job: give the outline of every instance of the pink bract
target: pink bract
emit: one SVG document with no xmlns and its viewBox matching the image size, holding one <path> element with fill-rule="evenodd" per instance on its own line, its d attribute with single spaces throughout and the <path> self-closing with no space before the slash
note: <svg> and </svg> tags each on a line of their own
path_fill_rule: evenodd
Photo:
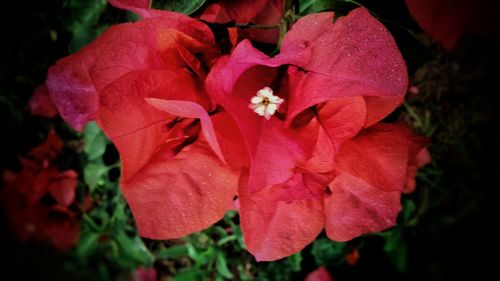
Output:
<svg viewBox="0 0 500 281">
<path fill-rule="evenodd" d="M 206 84 L 208 92 L 234 119 L 241 131 L 250 159 L 249 171 L 243 171 L 238 190 L 240 202 L 240 220 L 247 248 L 259 260 L 275 260 L 295 253 L 314 240 L 324 228 L 331 240 L 346 241 L 367 233 L 380 231 L 395 225 L 400 208 L 400 195 L 406 185 L 410 153 L 414 140 L 403 125 L 380 124 L 374 125 L 400 105 L 407 90 L 407 77 L 406 66 L 392 37 L 387 30 L 364 9 L 359 8 L 333 23 L 333 13 L 312 14 L 301 18 L 286 35 L 279 55 L 271 58 L 252 47 L 249 41 L 243 41 L 234 49 L 231 55 L 220 59 L 210 73 Z M 285 100 L 271 120 L 266 120 L 248 109 L 248 103 L 258 90 L 270 86 L 276 95 Z"/>
</svg>

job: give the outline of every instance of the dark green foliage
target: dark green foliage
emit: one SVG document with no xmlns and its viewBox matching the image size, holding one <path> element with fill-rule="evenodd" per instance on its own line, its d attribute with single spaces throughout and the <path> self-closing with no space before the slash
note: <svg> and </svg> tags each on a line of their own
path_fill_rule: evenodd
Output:
<svg viewBox="0 0 500 281">
<path fill-rule="evenodd" d="M 189 15 L 195 12 L 202 7 L 206 0 L 194 0 L 190 1 L 176 0 L 156 0 L 158 1 L 153 1 L 153 7 L 157 9 L 159 9 L 173 11 Z"/>
</svg>

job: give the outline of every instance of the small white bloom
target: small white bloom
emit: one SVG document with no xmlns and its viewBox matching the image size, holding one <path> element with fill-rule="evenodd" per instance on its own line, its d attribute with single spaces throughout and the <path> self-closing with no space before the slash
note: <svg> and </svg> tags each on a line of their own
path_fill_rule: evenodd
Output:
<svg viewBox="0 0 500 281">
<path fill-rule="evenodd" d="M 257 91 L 257 95 L 251 98 L 251 102 L 248 107 L 260 116 L 264 116 L 268 120 L 274 115 L 278 108 L 280 104 L 284 102 L 284 100 L 277 96 L 273 96 L 273 91 L 270 87 L 265 87 Z"/>
</svg>

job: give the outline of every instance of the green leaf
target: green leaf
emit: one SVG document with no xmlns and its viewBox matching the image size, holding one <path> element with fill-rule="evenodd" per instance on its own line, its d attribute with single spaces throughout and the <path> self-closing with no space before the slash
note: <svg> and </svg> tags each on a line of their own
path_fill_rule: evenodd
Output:
<svg viewBox="0 0 500 281">
<path fill-rule="evenodd" d="M 223 253 L 221 252 L 217 252 L 216 257 L 216 271 L 223 277 L 227 279 L 231 279 L 233 278 L 233 274 L 230 271 L 227 265 L 226 259 Z"/>
<path fill-rule="evenodd" d="M 203 4 L 207 1 L 205 0 L 193 0 L 189 1 L 179 0 L 160 0 L 158 1 L 154 1 L 153 6 L 153 7 L 158 9 L 165 10 L 173 11 L 189 15 L 193 13 L 203 6 Z"/>
<path fill-rule="evenodd" d="M 186 245 L 175 245 L 170 247 L 161 249 L 155 253 L 156 258 L 159 259 L 173 259 L 185 256 L 188 256 L 188 249 Z"/>
<path fill-rule="evenodd" d="M 61 20 L 66 30 L 73 33 L 73 39 L 70 43 L 70 51 L 75 52 L 82 47 L 91 41 L 104 30 L 96 25 L 101 15 L 104 11 L 106 7 L 106 0 L 88 0 L 84 1 L 78 0 L 66 0 L 64 4 L 64 12 Z"/>
<path fill-rule="evenodd" d="M 196 268 L 189 268 L 186 270 L 182 271 L 173 278 L 174 281 L 194 281 L 203 280 L 199 278 L 201 274 L 201 272 Z"/>
<path fill-rule="evenodd" d="M 80 236 L 76 252 L 79 257 L 86 260 L 90 255 L 94 253 L 98 246 L 98 244 L 99 234 L 86 231 L 80 233 Z"/>
<path fill-rule="evenodd" d="M 383 235 L 386 240 L 384 246 L 384 250 L 388 255 L 394 265 L 398 271 L 402 272 L 406 272 L 408 260 L 407 251 L 407 245 L 404 239 L 402 229 L 395 229 L 387 232 Z"/>
<path fill-rule="evenodd" d="M 104 152 L 105 152 L 106 146 L 109 141 L 101 130 L 95 122 L 90 122 L 85 128 L 83 133 L 85 142 L 84 151 L 87 155 L 90 162 L 103 156 Z"/>
<path fill-rule="evenodd" d="M 321 238 L 316 240 L 313 244 L 311 253 L 312 253 L 318 266 L 328 266 L 342 263 L 345 259 L 345 253 L 346 243 L 336 242 L 326 238 Z"/>
<path fill-rule="evenodd" d="M 233 241 L 238 240 L 238 237 L 235 235 L 230 235 L 228 236 L 227 236 L 219 240 L 217 243 L 218 246 L 221 246 L 229 242 Z"/>
<path fill-rule="evenodd" d="M 301 15 L 309 14 L 312 13 L 316 13 L 329 10 L 332 10 L 335 5 L 336 0 L 300 0 L 299 4 L 300 6 L 299 11 Z"/>
<path fill-rule="evenodd" d="M 73 33 L 73 37 L 69 44 L 69 49 L 70 53 L 74 53 L 76 52 L 83 47 L 91 42 L 103 32 L 108 26 L 103 26 L 94 28 L 90 28 L 83 26 L 84 27 L 79 27 L 74 29 Z"/>
<path fill-rule="evenodd" d="M 103 164 L 101 163 L 88 163 L 84 168 L 84 179 L 85 183 L 89 186 L 91 193 L 94 192 L 97 187 L 104 184 L 104 180 L 103 179 L 107 174 L 109 170 L 110 169 Z"/>
<path fill-rule="evenodd" d="M 292 270 L 293 271 L 298 272 L 301 270 L 301 266 L 302 258 L 301 252 L 300 252 L 286 258 L 288 263 L 289 263 Z"/>
<path fill-rule="evenodd" d="M 119 248 L 121 260 L 131 264 L 129 266 L 134 267 L 141 266 L 150 267 L 154 259 L 153 255 L 151 254 L 142 241 L 138 236 L 134 236 L 131 238 L 121 231 L 115 236 L 115 240 L 117 243 Z"/>
<path fill-rule="evenodd" d="M 401 214 L 401 219 L 402 217 L 403 222 L 408 222 L 414 214 L 416 209 L 416 207 L 413 201 L 409 199 L 403 202 L 403 210 Z"/>
</svg>

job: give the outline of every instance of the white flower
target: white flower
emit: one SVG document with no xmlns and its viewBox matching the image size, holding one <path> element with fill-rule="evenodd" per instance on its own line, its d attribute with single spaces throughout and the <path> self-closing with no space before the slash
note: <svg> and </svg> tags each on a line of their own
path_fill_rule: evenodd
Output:
<svg viewBox="0 0 500 281">
<path fill-rule="evenodd" d="M 268 120 L 274 115 L 278 108 L 280 104 L 284 102 L 284 100 L 277 96 L 273 96 L 273 91 L 270 87 L 265 87 L 257 91 L 257 95 L 251 98 L 251 102 L 248 107 L 260 116 L 264 116 Z"/>
</svg>

